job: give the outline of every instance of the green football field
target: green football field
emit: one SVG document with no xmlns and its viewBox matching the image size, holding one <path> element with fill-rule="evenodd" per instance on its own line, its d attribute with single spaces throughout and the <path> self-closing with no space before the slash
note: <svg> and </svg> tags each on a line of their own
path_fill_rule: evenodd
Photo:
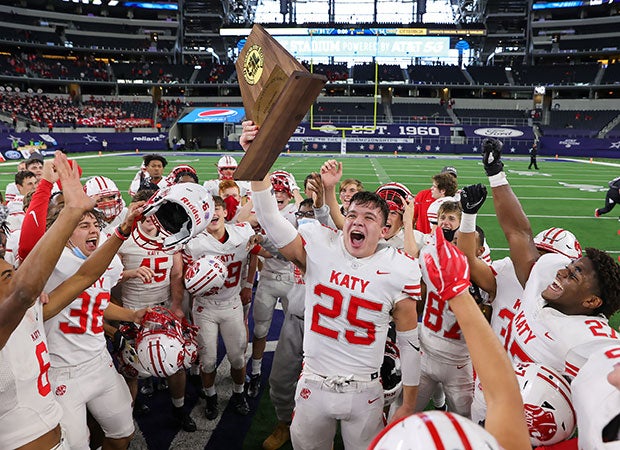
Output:
<svg viewBox="0 0 620 450">
<path fill-rule="evenodd" d="M 620 208 L 601 218 L 595 218 L 593 214 L 595 208 L 603 206 L 608 181 L 620 175 L 620 163 L 591 163 L 587 160 L 571 161 L 539 158 L 539 171 L 527 170 L 529 159 L 514 158 L 506 161 L 505 168 L 510 182 L 532 224 L 535 233 L 548 227 L 559 226 L 571 230 L 579 239 L 583 247 L 590 246 L 606 250 L 616 258 L 620 255 L 620 242 L 618 217 Z M 441 158 L 379 156 L 363 157 L 338 157 L 344 164 L 344 178 L 356 178 L 362 181 L 367 189 L 374 189 L 382 183 L 393 181 L 404 183 L 414 193 L 431 185 L 430 177 L 447 165 L 457 167 L 459 186 L 481 182 L 488 183 L 479 159 L 451 157 Z M 141 155 L 130 154 L 100 156 L 95 155 L 75 156 L 83 168 L 83 181 L 91 176 L 102 175 L 113 179 L 128 201 L 127 189 L 141 162 Z M 493 201 L 490 197 L 480 212 L 478 222 L 484 229 L 495 259 L 507 255 L 507 244 L 494 216 Z M 201 181 L 217 177 L 216 164 L 219 155 L 193 153 L 189 154 L 165 154 L 169 161 L 166 171 L 178 164 L 190 164 L 196 168 Z M 273 167 L 292 172 L 300 185 L 308 172 L 317 171 L 329 155 L 312 156 L 291 154 L 280 157 Z M 13 179 L 15 163 L 0 164 L 0 185 L 4 186 Z"/>
</svg>

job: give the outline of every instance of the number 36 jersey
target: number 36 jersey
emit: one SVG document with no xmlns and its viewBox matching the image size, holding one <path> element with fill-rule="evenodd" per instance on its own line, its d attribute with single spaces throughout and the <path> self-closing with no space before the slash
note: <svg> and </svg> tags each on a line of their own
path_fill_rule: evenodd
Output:
<svg viewBox="0 0 620 450">
<path fill-rule="evenodd" d="M 397 302 L 409 297 L 415 300 L 420 300 L 420 270 L 417 261 L 400 251 L 389 246 L 380 244 L 375 254 L 365 258 L 355 258 L 345 250 L 342 233 L 316 223 L 309 223 L 299 227 L 307 255 L 305 280 L 306 286 L 304 333 L 304 369 L 323 376 L 343 376 L 354 375 L 367 377 L 378 371 L 383 361 L 385 344 L 391 312 Z"/>
<path fill-rule="evenodd" d="M 49 345 L 51 363 L 54 368 L 77 365 L 86 362 L 99 355 L 107 347 L 103 332 L 103 314 L 110 302 L 110 290 L 121 277 L 121 267 L 113 265 L 106 270 L 95 283 L 83 292 L 58 314 L 45 322 L 45 329 Z M 65 248 L 56 266 L 45 287 L 44 292 L 50 292 L 71 276 L 76 273 L 84 261 L 73 254 L 69 249 Z"/>
</svg>

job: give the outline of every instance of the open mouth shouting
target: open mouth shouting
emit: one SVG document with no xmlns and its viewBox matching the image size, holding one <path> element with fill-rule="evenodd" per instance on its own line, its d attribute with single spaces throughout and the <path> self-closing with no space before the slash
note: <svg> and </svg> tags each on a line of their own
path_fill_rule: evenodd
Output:
<svg viewBox="0 0 620 450">
<path fill-rule="evenodd" d="M 85 245 L 87 251 L 91 252 L 95 251 L 97 247 L 98 240 L 95 236 L 95 238 L 93 238 L 86 240 Z"/>
</svg>

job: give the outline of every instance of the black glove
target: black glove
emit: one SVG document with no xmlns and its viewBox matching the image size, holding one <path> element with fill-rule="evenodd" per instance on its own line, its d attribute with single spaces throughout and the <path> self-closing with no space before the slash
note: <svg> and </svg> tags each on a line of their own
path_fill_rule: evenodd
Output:
<svg viewBox="0 0 620 450">
<path fill-rule="evenodd" d="M 485 202 L 487 195 L 487 190 L 485 185 L 479 183 L 474 185 L 467 186 L 462 189 L 460 195 L 460 200 L 463 212 L 470 214 L 476 214 Z"/>
<path fill-rule="evenodd" d="M 121 331 L 117 329 L 114 334 L 113 337 L 112 341 L 113 351 L 116 353 L 120 352 L 125 346 L 126 341 L 126 337 L 124 335 Z"/>
<path fill-rule="evenodd" d="M 501 160 L 501 150 L 503 146 L 502 142 L 496 139 L 490 138 L 482 140 L 483 163 L 487 176 L 492 176 L 500 173 L 503 169 L 503 163 Z"/>
</svg>

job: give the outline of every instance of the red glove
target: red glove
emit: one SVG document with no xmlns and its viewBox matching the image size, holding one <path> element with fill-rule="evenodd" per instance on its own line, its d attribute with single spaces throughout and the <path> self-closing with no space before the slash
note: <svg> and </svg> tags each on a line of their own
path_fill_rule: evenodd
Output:
<svg viewBox="0 0 620 450">
<path fill-rule="evenodd" d="M 439 230 L 434 233 L 435 239 L 435 243 L 424 247 L 422 251 L 422 256 L 424 260 L 424 268 L 430 281 L 436 288 L 441 299 L 444 300 L 449 300 L 467 290 L 470 284 L 469 278 L 470 274 L 469 267 L 467 259 L 459 249 L 450 243 L 446 241 L 442 232 Z"/>
<path fill-rule="evenodd" d="M 235 215 L 237 211 L 237 208 L 240 202 L 234 197 L 230 196 L 226 198 L 225 197 L 224 201 L 226 205 L 226 209 L 227 213 L 226 217 L 226 221 L 231 221 Z"/>
</svg>

